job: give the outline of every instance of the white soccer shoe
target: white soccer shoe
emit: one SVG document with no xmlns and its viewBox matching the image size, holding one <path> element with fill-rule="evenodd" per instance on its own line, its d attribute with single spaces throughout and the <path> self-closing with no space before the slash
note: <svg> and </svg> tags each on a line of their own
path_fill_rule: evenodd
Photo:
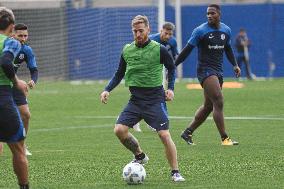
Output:
<svg viewBox="0 0 284 189">
<path fill-rule="evenodd" d="M 185 180 L 181 175 L 180 173 L 174 173 L 172 176 L 172 180 L 175 182 L 184 182 Z"/>
<path fill-rule="evenodd" d="M 139 122 L 133 126 L 133 129 L 138 132 L 142 132 L 142 131 L 140 127 L 140 123 Z"/>
<path fill-rule="evenodd" d="M 138 160 L 134 158 L 131 162 L 134 163 L 138 163 L 142 165 L 144 165 L 148 163 L 149 159 L 149 158 L 145 153 L 145 155 L 144 159 L 140 160 Z"/>
<path fill-rule="evenodd" d="M 25 145 L 25 155 L 27 156 L 31 156 L 32 154 L 27 148 Z"/>
</svg>

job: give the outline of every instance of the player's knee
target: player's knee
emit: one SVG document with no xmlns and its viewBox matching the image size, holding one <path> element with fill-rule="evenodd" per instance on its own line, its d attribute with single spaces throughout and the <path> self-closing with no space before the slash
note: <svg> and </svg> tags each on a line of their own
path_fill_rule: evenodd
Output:
<svg viewBox="0 0 284 189">
<path fill-rule="evenodd" d="M 167 131 L 169 130 L 163 130 L 158 133 L 161 140 L 165 141 L 166 140 L 170 139 L 171 137 L 169 132 Z"/>
<path fill-rule="evenodd" d="M 212 112 L 213 108 L 213 105 L 212 104 L 208 105 L 210 104 L 205 104 L 203 107 L 204 111 L 207 113 L 208 113 Z"/>
<path fill-rule="evenodd" d="M 31 113 L 29 111 L 25 111 L 22 115 L 22 119 L 26 121 L 28 121 L 31 117 Z"/>
<path fill-rule="evenodd" d="M 214 108 L 221 109 L 223 109 L 223 103 L 224 105 L 223 101 L 223 97 L 216 99 L 214 103 Z"/>
<path fill-rule="evenodd" d="M 126 131 L 124 127 L 125 126 L 119 125 L 121 124 L 116 124 L 114 128 L 114 131 L 115 135 L 119 136 L 123 135 Z"/>
</svg>

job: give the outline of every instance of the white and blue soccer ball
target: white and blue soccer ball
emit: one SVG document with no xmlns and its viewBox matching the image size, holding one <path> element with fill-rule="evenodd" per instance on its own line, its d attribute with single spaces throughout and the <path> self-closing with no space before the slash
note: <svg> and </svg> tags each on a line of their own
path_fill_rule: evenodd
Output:
<svg viewBox="0 0 284 189">
<path fill-rule="evenodd" d="M 123 178 L 127 183 L 128 184 L 133 185 L 142 184 L 144 181 L 146 177 L 146 172 L 144 166 L 138 163 L 130 163 L 126 165 L 123 170 Z"/>
</svg>

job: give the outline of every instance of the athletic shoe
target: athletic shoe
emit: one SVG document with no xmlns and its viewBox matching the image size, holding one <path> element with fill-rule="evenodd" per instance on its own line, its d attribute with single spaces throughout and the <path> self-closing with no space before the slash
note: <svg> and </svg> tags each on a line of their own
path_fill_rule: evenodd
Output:
<svg viewBox="0 0 284 189">
<path fill-rule="evenodd" d="M 172 176 L 172 180 L 175 182 L 182 182 L 186 180 L 181 176 L 181 174 L 180 173 L 174 173 Z"/>
<path fill-rule="evenodd" d="M 140 160 L 136 159 L 136 158 L 132 160 L 132 163 L 138 163 L 143 165 L 148 163 L 149 159 L 149 158 L 145 153 L 145 155 L 144 159 Z"/>
<path fill-rule="evenodd" d="M 185 132 L 184 131 L 181 135 L 181 138 L 186 141 L 184 142 L 188 142 L 186 143 L 190 145 L 195 145 L 195 143 L 193 143 L 192 136 L 192 134 L 188 134 Z"/>
<path fill-rule="evenodd" d="M 142 131 L 140 127 L 140 123 L 139 122 L 133 126 L 134 131 L 141 132 Z"/>
<path fill-rule="evenodd" d="M 221 143 L 221 145 L 228 146 L 237 145 L 240 143 L 236 141 L 234 141 L 228 137 L 224 139 Z"/>
<path fill-rule="evenodd" d="M 27 156 L 31 156 L 32 154 L 27 148 L 25 145 L 25 155 Z"/>
</svg>

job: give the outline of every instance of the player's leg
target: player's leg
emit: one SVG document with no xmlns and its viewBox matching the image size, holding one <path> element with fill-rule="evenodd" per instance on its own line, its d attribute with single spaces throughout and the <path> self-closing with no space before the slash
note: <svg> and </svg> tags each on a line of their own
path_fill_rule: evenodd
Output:
<svg viewBox="0 0 284 189">
<path fill-rule="evenodd" d="M 22 141 L 14 143 L 8 143 L 8 145 L 12 153 L 13 157 L 13 165 L 14 171 L 18 179 L 18 180 L 19 185 L 23 188 L 23 187 L 28 188 L 28 161 L 26 155 L 25 156 L 24 140 L 22 140 Z"/>
<path fill-rule="evenodd" d="M 20 112 L 21 117 L 25 128 L 27 134 L 29 127 L 29 123 L 31 115 L 31 113 L 30 113 L 28 104 L 26 104 L 18 106 L 18 108 Z"/>
<path fill-rule="evenodd" d="M 160 138 L 164 146 L 165 152 L 165 154 L 172 171 L 171 173 L 172 179 L 176 182 L 184 181 L 185 179 L 180 175 L 178 167 L 177 154 L 176 146 L 175 145 L 171 137 L 169 130 L 169 123 L 167 110 L 166 103 L 155 103 L 157 104 L 153 104 L 146 106 L 145 105 L 145 110 L 143 114 L 143 117 L 147 124 L 150 125 L 157 131 Z"/>
<path fill-rule="evenodd" d="M 18 179 L 18 183 L 20 184 L 20 188 L 28 188 L 28 166 L 27 159 L 25 155 L 24 146 L 25 130 L 18 110 L 12 98 L 7 96 L 2 104 L 0 99 L 0 140 L 7 143 L 12 153 L 13 157 L 13 163 L 14 171 Z"/>
<path fill-rule="evenodd" d="M 204 122 L 212 111 L 213 109 L 213 105 L 207 94 L 206 94 L 204 90 L 204 101 L 203 105 L 199 107 L 199 108 L 196 112 L 194 118 L 187 128 L 182 132 L 181 137 L 190 145 L 194 145 L 194 143 L 192 139 L 192 135 L 195 130 Z"/>
<path fill-rule="evenodd" d="M 245 57 L 243 61 L 244 62 L 246 70 L 246 75 L 247 79 L 252 80 L 252 75 L 250 66 L 249 61 L 249 59 L 248 61 Z"/>
<path fill-rule="evenodd" d="M 143 164 L 147 163 L 149 159 L 145 153 L 144 154 L 142 150 L 137 139 L 129 132 L 129 128 L 130 128 L 141 120 L 140 113 L 140 107 L 137 105 L 130 102 L 129 102 L 122 112 L 119 116 L 116 123 L 114 130 L 115 134 L 123 145 L 134 154 L 135 158 L 133 161 Z"/>
<path fill-rule="evenodd" d="M 20 112 L 21 118 L 23 122 L 26 133 L 28 132 L 29 127 L 29 123 L 31 115 L 28 104 L 26 96 L 20 91 L 18 89 L 14 88 L 13 89 L 13 96 L 14 100 L 17 105 Z M 25 154 L 29 156 L 33 154 L 28 150 L 26 144 L 25 147 Z"/>
<path fill-rule="evenodd" d="M 211 101 L 213 105 L 213 118 L 218 130 L 222 140 L 223 141 L 228 140 L 226 139 L 230 140 L 225 130 L 224 116 L 223 113 L 223 96 L 219 79 L 216 75 L 212 75 L 205 79 L 203 83 L 204 92 L 207 94 Z M 232 145 L 238 144 L 237 143 L 237 142 L 232 141 Z"/>
<path fill-rule="evenodd" d="M 172 170 L 178 170 L 177 154 L 176 147 L 171 137 L 169 130 L 161 130 L 157 132 L 165 148 L 165 154 L 169 164 Z"/>
</svg>

